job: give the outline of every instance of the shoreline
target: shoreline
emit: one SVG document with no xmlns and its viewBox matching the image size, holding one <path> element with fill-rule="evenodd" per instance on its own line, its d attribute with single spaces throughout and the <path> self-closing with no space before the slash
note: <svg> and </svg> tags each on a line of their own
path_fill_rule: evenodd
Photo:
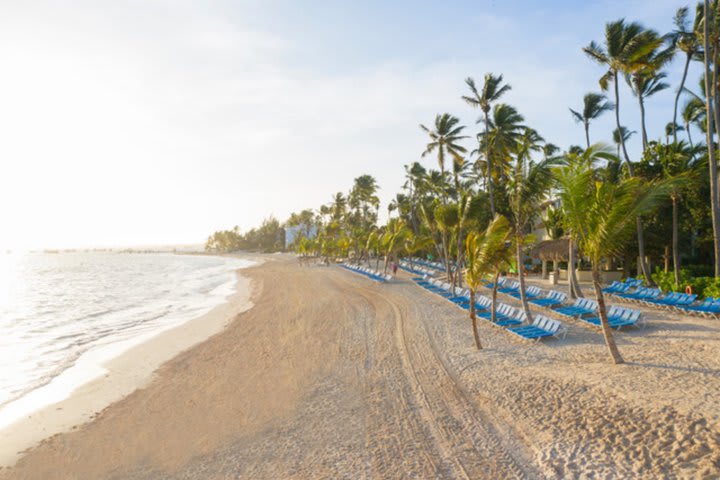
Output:
<svg viewBox="0 0 720 480">
<path fill-rule="evenodd" d="M 44 406 L 23 418 L 0 429 L 4 440 L 0 444 L 0 469 L 12 467 L 26 452 L 51 437 L 74 430 L 93 419 L 103 410 L 137 390 L 145 387 L 155 379 L 157 370 L 165 363 L 222 331 L 240 314 L 253 308 L 252 297 L 255 283 L 242 274 L 244 268 L 235 271 L 237 279 L 232 292 L 222 304 L 218 305 L 205 314 L 153 335 L 103 363 L 105 373 L 73 390 L 67 398 Z M 254 264 L 247 268 L 257 267 L 263 261 L 253 257 Z M 242 259 L 250 259 L 246 256 L 236 256 Z"/>
</svg>

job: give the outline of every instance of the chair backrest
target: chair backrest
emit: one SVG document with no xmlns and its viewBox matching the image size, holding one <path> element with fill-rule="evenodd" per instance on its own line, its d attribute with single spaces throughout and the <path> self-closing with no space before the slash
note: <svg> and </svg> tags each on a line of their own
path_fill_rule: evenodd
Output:
<svg viewBox="0 0 720 480">
<path fill-rule="evenodd" d="M 596 311 L 598 308 L 598 304 L 596 301 L 589 299 L 587 299 L 586 308 L 590 310 Z"/>
<path fill-rule="evenodd" d="M 607 310 L 607 314 L 609 317 L 614 316 L 618 316 L 622 315 L 624 309 L 615 305 L 613 305 Z"/>
<path fill-rule="evenodd" d="M 515 319 L 523 322 L 527 322 L 527 316 L 525 312 L 523 310 L 517 309 L 515 314 L 513 318 L 515 318 Z"/>
<path fill-rule="evenodd" d="M 534 295 L 536 295 L 540 294 L 541 291 L 539 287 L 535 286 L 532 286 L 527 289 L 527 293 Z"/>
<path fill-rule="evenodd" d="M 548 321 L 545 325 L 544 329 L 554 335 L 557 333 L 560 328 L 561 324 L 558 320 L 548 319 Z"/>
</svg>

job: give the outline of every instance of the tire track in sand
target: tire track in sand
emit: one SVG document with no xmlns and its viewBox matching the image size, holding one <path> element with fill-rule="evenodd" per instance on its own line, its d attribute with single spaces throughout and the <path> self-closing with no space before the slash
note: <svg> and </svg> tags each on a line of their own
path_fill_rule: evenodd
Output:
<svg viewBox="0 0 720 480">
<path fill-rule="evenodd" d="M 378 317 L 376 321 L 384 320 L 392 325 L 392 335 L 405 378 L 419 408 L 418 414 L 431 433 L 436 447 L 446 467 L 442 475 L 454 478 L 536 478 L 542 476 L 530 464 L 532 460 L 518 450 L 521 443 L 513 439 L 503 441 L 499 432 L 508 433 L 508 429 L 497 427 L 469 396 L 443 359 L 423 320 L 412 321 L 408 313 L 407 302 L 400 297 L 401 293 L 387 292 L 378 285 L 358 287 L 357 283 L 353 281 L 351 288 L 370 304 Z M 389 309 L 389 318 L 382 318 L 381 312 Z M 422 442 L 427 439 L 414 439 L 413 441 Z M 517 455 L 511 455 L 509 449 L 515 451 Z"/>
</svg>

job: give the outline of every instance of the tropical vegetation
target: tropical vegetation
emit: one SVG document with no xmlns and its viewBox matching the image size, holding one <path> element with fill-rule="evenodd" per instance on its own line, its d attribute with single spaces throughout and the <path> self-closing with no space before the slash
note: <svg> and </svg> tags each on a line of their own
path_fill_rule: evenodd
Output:
<svg viewBox="0 0 720 480">
<path fill-rule="evenodd" d="M 575 261 L 590 270 L 603 333 L 612 361 L 623 362 L 609 327 L 601 284 L 604 269 L 619 266 L 625 276 L 637 275 L 666 289 L 681 290 L 690 285 L 704 293 L 720 291 L 720 187 L 717 180 L 717 141 L 720 134 L 720 81 L 715 81 L 720 65 L 720 13 L 718 1 L 707 0 L 693 7 L 678 8 L 672 31 L 662 34 L 637 22 L 620 19 L 606 23 L 602 41 L 591 40 L 581 51 L 601 68 L 596 85 L 587 85 L 587 94 L 566 107 L 579 127 L 577 137 L 584 146 L 569 145 L 562 149 L 545 139 L 535 127 L 528 125 L 520 110 L 504 100 L 512 94 L 511 83 L 498 73 L 486 73 L 480 82 L 469 76 L 455 106 L 479 113 L 475 131 L 450 112 L 442 112 L 420 124 L 426 142 L 417 145 L 418 160 L 403 167 L 405 182 L 381 216 L 378 184 L 372 175 L 359 175 L 347 191 L 334 194 L 325 205 L 293 213 L 283 226 L 294 231 L 292 239 L 284 237 L 275 218 L 266 220 L 262 226 L 243 235 L 236 229 L 216 233 L 208 239 L 207 250 L 224 252 L 239 249 L 294 250 L 304 258 L 315 258 L 327 263 L 346 257 L 385 269 L 400 257 L 421 257 L 442 262 L 446 278 L 455 286 L 467 286 L 473 296 L 484 280 L 496 283 L 501 272 L 519 276 L 522 306 L 528 318 L 532 318 L 525 293 L 525 271 L 535 268 L 527 253 L 545 227 L 550 237 L 568 239 L 569 294 L 572 298 L 583 295 L 576 277 Z M 673 108 L 670 112 L 654 111 L 648 98 L 671 95 Z M 615 119 L 613 131 L 599 131 L 596 120 L 611 111 Z M 649 131 L 646 118 L 664 116 L 667 122 L 662 131 Z M 638 131 L 642 154 L 631 156 L 626 143 Z M 622 117 L 635 108 L 640 120 L 637 125 L 623 124 Z M 476 347 L 482 348 L 474 310 L 470 310 Z M 679 68 L 680 83 L 672 86 L 668 81 L 670 68 Z M 634 96 L 636 105 L 621 103 L 621 88 Z M 704 73 L 697 79 L 690 78 L 694 62 Z"/>
</svg>

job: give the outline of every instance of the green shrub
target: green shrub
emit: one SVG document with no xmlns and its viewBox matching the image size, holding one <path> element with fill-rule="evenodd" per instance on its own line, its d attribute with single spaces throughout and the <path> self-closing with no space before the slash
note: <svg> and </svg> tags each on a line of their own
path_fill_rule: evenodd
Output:
<svg viewBox="0 0 720 480">
<path fill-rule="evenodd" d="M 693 276 L 690 269 L 682 268 L 680 271 L 680 285 L 676 286 L 675 283 L 674 272 L 670 271 L 666 273 L 658 268 L 654 273 L 653 277 L 659 288 L 664 291 L 669 291 L 684 292 L 688 285 L 692 288 L 692 292 L 701 298 L 706 296 L 715 297 L 720 297 L 720 279 L 716 279 L 711 276 Z M 642 276 L 637 277 L 642 279 Z"/>
</svg>

